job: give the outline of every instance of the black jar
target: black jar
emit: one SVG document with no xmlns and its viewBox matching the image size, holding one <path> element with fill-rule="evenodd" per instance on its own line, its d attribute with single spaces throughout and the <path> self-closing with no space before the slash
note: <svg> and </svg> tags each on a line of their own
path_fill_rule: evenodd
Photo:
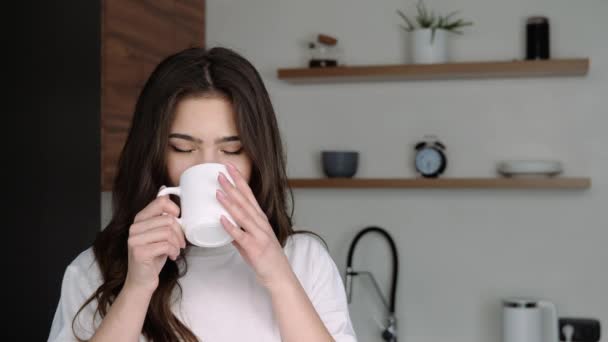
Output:
<svg viewBox="0 0 608 342">
<path fill-rule="evenodd" d="M 545 59 L 550 59 L 549 40 L 549 23 L 548 18 L 540 16 L 535 16 L 533 17 L 529 17 L 526 22 L 526 60 Z"/>
</svg>

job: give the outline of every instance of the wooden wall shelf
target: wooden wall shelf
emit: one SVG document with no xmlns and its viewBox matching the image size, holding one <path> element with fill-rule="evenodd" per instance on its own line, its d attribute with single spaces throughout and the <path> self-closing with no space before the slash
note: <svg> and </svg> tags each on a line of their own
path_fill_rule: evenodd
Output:
<svg viewBox="0 0 608 342">
<path fill-rule="evenodd" d="M 589 58 L 577 58 L 575 59 L 557 59 L 528 61 L 524 60 L 504 61 L 467 62 L 436 64 L 373 65 L 349 66 L 343 66 L 323 68 L 288 68 L 278 69 L 278 78 L 284 80 L 292 82 L 332 82 L 378 80 L 422 80 L 455 79 L 504 78 L 529 77 L 574 76 L 586 75 L 589 68 Z"/>
<path fill-rule="evenodd" d="M 537 178 L 533 177 L 525 178 L 521 178 L 439 178 L 435 179 L 415 178 L 390 178 L 386 179 L 364 178 L 321 178 L 317 179 L 311 178 L 290 179 L 289 183 L 292 188 L 395 188 L 452 189 L 586 189 L 591 187 L 591 178 L 564 178 L 560 177 L 550 178 Z"/>
</svg>

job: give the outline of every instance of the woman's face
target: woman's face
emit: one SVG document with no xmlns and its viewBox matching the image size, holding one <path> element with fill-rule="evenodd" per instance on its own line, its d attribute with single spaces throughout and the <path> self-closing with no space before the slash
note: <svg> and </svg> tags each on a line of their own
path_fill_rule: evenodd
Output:
<svg viewBox="0 0 608 342">
<path fill-rule="evenodd" d="M 170 128 L 169 141 L 166 152 L 169 177 L 173 186 L 178 185 L 181 174 L 188 168 L 195 165 L 205 163 L 223 163 L 230 162 L 238 169 L 247 181 L 249 181 L 252 167 L 250 159 L 243 150 L 236 126 L 235 117 L 231 103 L 222 97 L 214 96 L 212 97 L 192 97 L 181 100 L 175 108 L 175 118 Z"/>
</svg>

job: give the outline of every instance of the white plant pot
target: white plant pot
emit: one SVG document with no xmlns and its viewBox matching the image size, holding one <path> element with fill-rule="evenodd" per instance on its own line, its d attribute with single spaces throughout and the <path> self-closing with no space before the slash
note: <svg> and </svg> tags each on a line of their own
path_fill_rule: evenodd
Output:
<svg viewBox="0 0 608 342">
<path fill-rule="evenodd" d="M 411 44 L 411 51 L 412 63 L 418 64 L 444 63 L 448 61 L 447 44 L 447 31 L 441 29 L 435 30 L 435 34 L 432 38 L 432 29 L 420 29 L 412 31 Z"/>
</svg>

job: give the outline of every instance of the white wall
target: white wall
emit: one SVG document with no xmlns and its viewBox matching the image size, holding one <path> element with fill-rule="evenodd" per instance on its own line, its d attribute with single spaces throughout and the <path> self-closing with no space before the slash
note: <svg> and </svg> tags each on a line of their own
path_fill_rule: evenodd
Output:
<svg viewBox="0 0 608 342">
<path fill-rule="evenodd" d="M 500 299 L 509 295 L 550 298 L 557 304 L 560 316 L 598 317 L 605 326 L 604 335 L 608 335 L 608 247 L 608 106 L 608 45 L 607 0 L 536 0 L 486 1 L 482 0 L 428 1 L 429 5 L 443 12 L 460 9 L 463 17 L 476 22 L 463 36 L 456 36 L 451 47 L 454 61 L 515 59 L 524 55 L 523 26 L 526 15 L 545 14 L 551 19 L 552 57 L 591 57 L 591 68 L 587 77 L 496 80 L 467 80 L 294 85 L 276 79 L 276 69 L 305 64 L 303 42 L 320 32 L 338 36 L 347 64 L 401 63 L 406 60 L 405 34 L 399 30 L 396 8 L 413 10 L 413 1 L 311 0 L 216 0 L 207 2 L 207 45 L 221 45 L 235 49 L 253 62 L 262 74 L 275 105 L 288 155 L 290 177 L 321 177 L 318 155 L 321 149 L 348 148 L 362 152 L 358 177 L 412 177 L 412 144 L 425 133 L 437 134 L 448 147 L 449 165 L 446 177 L 493 176 L 495 161 L 511 158 L 554 158 L 564 161 L 567 175 L 592 177 L 592 189 L 584 191 L 476 190 L 295 190 L 296 224 L 323 234 L 339 267 L 343 271 L 348 247 L 355 233 L 367 225 L 379 225 L 388 229 L 397 241 L 401 262 L 397 309 L 400 341 L 490 342 L 500 340 Z M 374 319 L 383 320 L 382 309 L 368 282 L 357 279 L 351 313 L 360 341 L 380 341 Z M 390 256 L 380 238 L 370 235 L 360 243 L 354 260 L 358 268 L 373 270 L 386 291 Z M 103 198 L 107 209 L 109 196 Z"/>
</svg>

